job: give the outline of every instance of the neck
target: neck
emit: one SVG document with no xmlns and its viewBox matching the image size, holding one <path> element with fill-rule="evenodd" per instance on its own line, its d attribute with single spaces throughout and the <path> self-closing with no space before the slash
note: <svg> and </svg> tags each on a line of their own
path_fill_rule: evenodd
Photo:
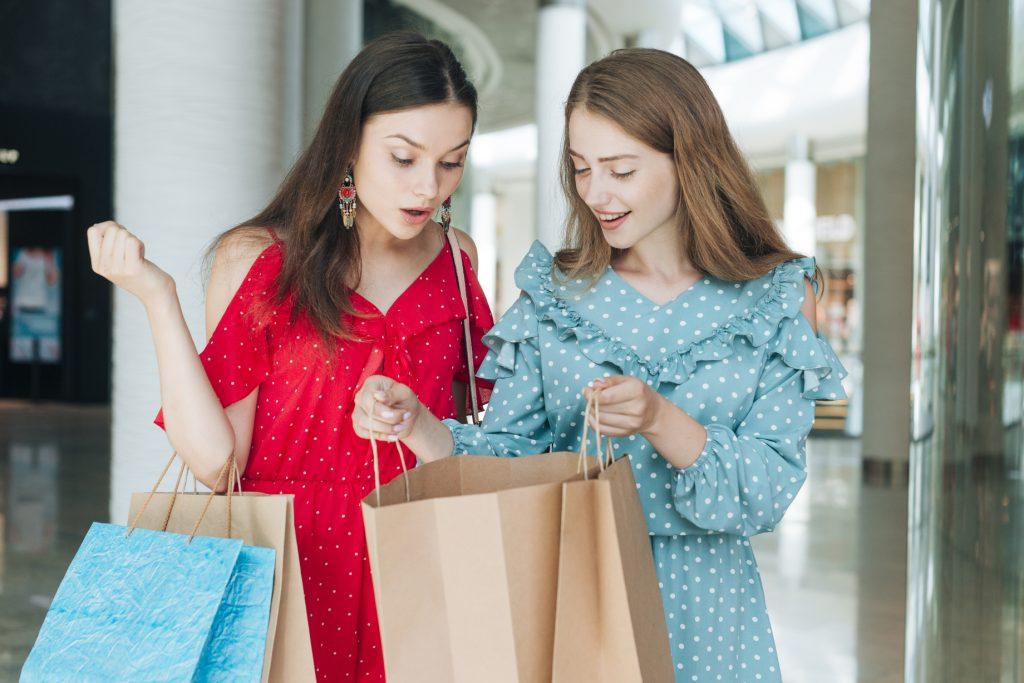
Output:
<svg viewBox="0 0 1024 683">
<path fill-rule="evenodd" d="M 678 227 L 674 221 L 653 231 L 624 252 L 618 259 L 618 265 L 632 271 L 651 274 L 669 281 L 693 275 L 696 270 L 684 253 L 682 242 Z"/>
<path fill-rule="evenodd" d="M 416 237 L 409 239 L 400 239 L 386 229 L 368 212 L 359 208 L 356 215 L 356 220 L 354 229 L 358 231 L 361 251 L 365 254 L 392 252 L 396 253 L 414 251 L 422 247 L 429 238 L 434 224 L 432 220 Z"/>
</svg>

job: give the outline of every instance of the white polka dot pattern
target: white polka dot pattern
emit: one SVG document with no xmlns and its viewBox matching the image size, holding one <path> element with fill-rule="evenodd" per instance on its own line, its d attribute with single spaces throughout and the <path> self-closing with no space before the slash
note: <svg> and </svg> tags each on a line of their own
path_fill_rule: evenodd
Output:
<svg viewBox="0 0 1024 683">
<path fill-rule="evenodd" d="M 446 247 L 384 314 L 353 291 L 352 304 L 362 316 L 347 316 L 345 322 L 360 339 L 342 342 L 329 354 L 307 319 L 291 322 L 288 305 L 274 303 L 274 281 L 281 268 L 282 250 L 276 243 L 257 258 L 200 356 L 213 387 L 224 406 L 235 402 L 259 388 L 250 454 L 242 480 L 244 491 L 294 495 L 294 520 L 318 681 L 382 681 L 384 676 L 373 591 L 359 503 L 375 486 L 370 443 L 354 435 L 351 422 L 352 399 L 364 372 L 384 374 L 408 384 L 437 418 L 455 416 L 452 384 L 466 369 L 462 322 L 466 315 L 454 275 L 450 247 Z M 487 352 L 479 338 L 494 320 L 467 258 L 463 253 L 477 366 Z M 403 470 L 395 446 L 381 443 L 381 482 L 386 482 Z M 415 455 L 407 452 L 406 467 L 415 466 Z M 481 383 L 481 396 L 486 400 L 490 383 Z"/>
<path fill-rule="evenodd" d="M 814 273 L 813 258 L 785 262 L 758 280 L 733 284 L 706 277 L 668 304 L 655 306 L 610 269 L 593 284 L 551 278 L 552 257 L 538 241 L 516 271 L 516 281 L 524 293 L 483 340 L 491 349 L 478 374 L 497 381 L 481 427 L 447 421 L 459 452 L 508 456 L 579 449 L 582 430 L 583 388 L 590 380 L 615 374 L 635 375 L 707 427 L 708 443 L 695 463 L 682 471 L 673 468 L 640 435 L 614 440 L 615 452 L 630 454 L 639 496 L 645 512 L 663 598 L 678 681 L 781 681 L 760 579 L 748 537 L 774 529 L 805 479 L 804 445 L 812 424 L 815 399 L 844 398 L 841 379 L 847 373 L 825 340 L 818 336 L 800 312 L 807 277 Z"/>
</svg>

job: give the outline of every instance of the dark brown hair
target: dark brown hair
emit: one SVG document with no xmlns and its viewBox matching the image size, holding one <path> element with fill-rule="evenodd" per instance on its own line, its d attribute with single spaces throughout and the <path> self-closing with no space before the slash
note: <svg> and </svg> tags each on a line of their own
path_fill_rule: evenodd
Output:
<svg viewBox="0 0 1024 683">
<path fill-rule="evenodd" d="M 477 92 L 448 45 L 412 32 L 395 32 L 370 41 L 354 58 L 340 76 L 330 96 L 312 141 L 296 162 L 269 203 L 260 213 L 219 237 L 214 249 L 230 234 L 251 232 L 253 228 L 273 227 L 284 246 L 283 265 L 276 282 L 278 302 L 290 301 L 293 321 L 305 315 L 326 341 L 351 338 L 350 331 L 344 328 L 343 314 L 355 314 L 348 288 L 357 286 L 360 278 L 360 247 L 357 229 L 344 229 L 337 205 L 337 192 L 356 157 L 364 122 L 376 114 L 453 101 L 470 108 L 474 127 L 477 119 Z"/>
<path fill-rule="evenodd" d="M 615 252 L 605 239 L 596 217 L 577 192 L 573 162 L 569 154 L 568 125 L 572 112 L 578 108 L 608 118 L 630 135 L 653 149 L 673 156 L 681 192 L 677 214 L 686 256 L 698 271 L 732 283 L 756 279 L 784 261 L 802 256 L 788 248 L 768 212 L 754 177 L 729 132 L 723 114 L 707 83 L 695 67 L 676 55 L 655 49 L 632 48 L 618 50 L 586 67 L 575 79 L 566 104 L 561 180 L 569 205 L 566 247 L 556 254 L 555 265 L 570 278 L 597 279 L 609 265 Z M 819 271 L 814 276 L 822 284 Z"/>
</svg>

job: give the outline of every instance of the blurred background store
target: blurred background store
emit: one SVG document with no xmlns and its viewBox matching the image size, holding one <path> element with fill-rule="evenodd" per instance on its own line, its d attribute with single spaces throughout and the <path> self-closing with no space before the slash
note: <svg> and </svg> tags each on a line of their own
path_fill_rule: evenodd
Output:
<svg viewBox="0 0 1024 683">
<path fill-rule="evenodd" d="M 145 313 L 138 302 L 91 274 L 84 234 L 88 225 L 111 216 L 142 237 L 150 257 L 175 277 L 197 345 L 202 341 L 203 250 L 219 232 L 259 210 L 308 139 L 335 79 L 366 39 L 409 27 L 452 43 L 481 93 L 481 114 L 465 177 L 454 199 L 454 223 L 472 234 L 480 252 L 479 276 L 498 315 L 516 299 L 513 270 L 534 239 L 557 246 L 563 212 L 556 176 L 564 96 L 580 67 L 620 46 L 649 46 L 676 52 L 702 69 L 760 182 L 769 209 L 794 249 L 816 257 L 828 282 L 818 308 L 818 324 L 849 370 L 848 401 L 820 405 L 809 449 L 810 479 L 776 533 L 755 538 L 786 681 L 1024 681 L 1024 435 L 1024 345 L 1021 338 L 1024 223 L 1024 1 L 778 0 L 181 0 L 0 0 L 0 680 L 15 680 L 59 580 L 91 520 L 125 520 L 130 492 L 149 489 L 169 446 L 151 420 L 160 398 Z"/>
</svg>

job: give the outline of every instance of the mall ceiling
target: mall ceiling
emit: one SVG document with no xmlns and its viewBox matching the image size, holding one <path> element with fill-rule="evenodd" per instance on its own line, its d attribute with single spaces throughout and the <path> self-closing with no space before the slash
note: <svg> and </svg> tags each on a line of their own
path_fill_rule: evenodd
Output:
<svg viewBox="0 0 1024 683">
<path fill-rule="evenodd" d="M 673 50 L 701 68 L 711 68 L 821 36 L 867 18 L 870 0 L 630 0 L 590 0 L 586 3 L 588 40 L 587 61 L 595 59 L 620 46 L 647 45 Z M 390 0 L 417 15 L 409 23 L 458 45 L 458 51 L 482 93 L 479 131 L 486 132 L 526 124 L 534 119 L 535 43 L 539 0 Z"/>
</svg>

